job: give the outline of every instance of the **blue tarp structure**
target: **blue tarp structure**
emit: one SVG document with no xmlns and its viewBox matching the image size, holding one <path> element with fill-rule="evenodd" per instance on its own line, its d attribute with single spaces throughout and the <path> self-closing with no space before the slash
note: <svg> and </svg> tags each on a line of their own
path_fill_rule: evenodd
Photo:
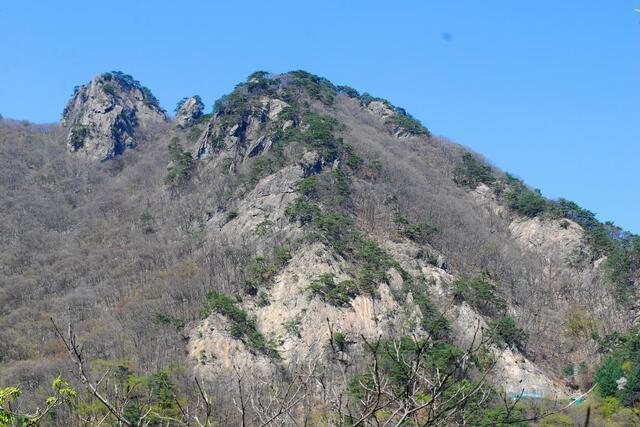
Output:
<svg viewBox="0 0 640 427">
<path fill-rule="evenodd" d="M 543 397 L 538 392 L 534 391 L 523 391 L 519 393 L 511 393 L 507 395 L 513 400 L 518 399 L 542 399 Z"/>
</svg>

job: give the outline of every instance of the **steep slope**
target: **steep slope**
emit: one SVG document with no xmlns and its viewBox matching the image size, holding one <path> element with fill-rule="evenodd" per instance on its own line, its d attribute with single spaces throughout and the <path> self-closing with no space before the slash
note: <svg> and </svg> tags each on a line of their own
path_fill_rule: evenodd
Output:
<svg viewBox="0 0 640 427">
<path fill-rule="evenodd" d="M 640 268 L 634 261 L 633 237 L 608 224 L 596 223 L 592 214 L 566 201 L 547 201 L 513 177 L 496 170 L 461 147 L 434 136 L 409 114 L 385 101 L 297 70 L 280 76 L 258 71 L 215 105 L 213 114 L 203 116 L 200 98 L 192 97 L 180 105 L 175 123 L 168 123 L 152 95 L 129 77 L 117 73 L 103 74 L 75 93 L 64 113 L 63 127 L 42 127 L 3 120 L 0 124 L 0 159 L 6 167 L 2 170 L 2 264 L 0 336 L 1 382 L 26 384 L 27 397 L 41 393 L 52 370 L 64 370 L 67 362 L 60 342 L 48 325 L 48 318 L 73 322 L 96 364 L 151 378 L 168 374 L 190 399 L 190 378 L 194 372 L 219 404 L 221 421 L 237 418 L 237 395 L 220 392 L 243 384 L 257 396 L 270 393 L 267 384 L 283 384 L 311 367 L 322 385 L 310 387 L 296 416 L 321 417 L 340 412 L 349 401 L 344 389 L 367 370 L 371 343 L 411 337 L 438 350 L 430 359 L 457 364 L 456 354 L 481 342 L 468 369 L 455 375 L 457 381 L 486 381 L 508 394 L 529 393 L 554 399 L 590 388 L 592 374 L 602 358 L 607 337 L 627 330 L 636 320 L 635 294 Z M 83 128 L 81 144 L 74 143 Z"/>
</svg>

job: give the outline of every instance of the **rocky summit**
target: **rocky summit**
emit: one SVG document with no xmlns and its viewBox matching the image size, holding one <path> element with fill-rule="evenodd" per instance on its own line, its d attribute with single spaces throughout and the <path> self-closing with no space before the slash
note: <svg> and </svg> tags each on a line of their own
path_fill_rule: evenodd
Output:
<svg viewBox="0 0 640 427">
<path fill-rule="evenodd" d="M 177 126 L 185 128 L 192 125 L 203 115 L 204 105 L 200 97 L 196 95 L 191 97 L 181 100 L 176 110 L 175 122 Z"/>
<path fill-rule="evenodd" d="M 208 114 L 199 95 L 179 101 L 174 119 L 167 116 L 152 93 L 126 73 L 104 73 L 76 89 L 59 126 L 0 121 L 0 257 L 0 385 L 19 385 L 21 396 L 10 396 L 23 407 L 41 411 L 43 401 L 57 406 L 47 425 L 241 425 L 245 426 L 514 425 L 585 425 L 639 425 L 640 375 L 638 288 L 640 284 L 640 239 L 567 199 L 551 200 L 464 147 L 432 134 L 424 124 L 388 101 L 300 70 L 276 75 L 259 70 L 216 102 Z"/>
<path fill-rule="evenodd" d="M 89 159 L 103 161 L 109 159 L 136 145 L 136 131 L 145 129 L 156 123 L 166 121 L 166 115 L 148 88 L 144 87 L 130 76 L 120 72 L 111 72 L 98 75 L 89 83 L 77 88 L 64 110 L 61 123 L 68 130 L 67 145 L 71 151 L 84 153 Z"/>
</svg>

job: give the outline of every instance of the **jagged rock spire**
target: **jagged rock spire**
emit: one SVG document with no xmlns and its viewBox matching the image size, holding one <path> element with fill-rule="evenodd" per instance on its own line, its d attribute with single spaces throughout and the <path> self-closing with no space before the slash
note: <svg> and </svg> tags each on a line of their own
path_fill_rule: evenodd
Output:
<svg viewBox="0 0 640 427">
<path fill-rule="evenodd" d="M 179 127 L 188 127 L 194 124 L 203 114 L 204 105 L 201 98 L 197 95 L 184 99 L 180 102 L 176 112 L 176 125 Z"/>
<path fill-rule="evenodd" d="M 144 129 L 155 123 L 166 121 L 167 117 L 152 93 L 129 75 L 119 72 L 111 72 L 98 75 L 89 83 L 76 88 L 73 95 L 64 110 L 61 122 L 68 130 L 67 144 L 71 151 L 83 153 L 91 159 L 102 161 L 109 159 L 136 145 L 135 133 L 138 128 Z"/>
</svg>

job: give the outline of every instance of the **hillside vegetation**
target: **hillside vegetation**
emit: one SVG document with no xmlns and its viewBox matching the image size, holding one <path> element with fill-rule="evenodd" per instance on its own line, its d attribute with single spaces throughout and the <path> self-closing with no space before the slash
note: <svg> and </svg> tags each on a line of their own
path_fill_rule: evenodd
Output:
<svg viewBox="0 0 640 427">
<path fill-rule="evenodd" d="M 637 288 L 640 281 L 640 239 L 566 199 L 549 200 L 514 176 L 499 170 L 468 149 L 434 135 L 414 117 L 392 103 L 300 70 L 278 75 L 258 71 L 214 104 L 210 114 L 203 114 L 200 96 L 180 101 L 177 122 L 167 118 L 150 91 L 125 73 L 105 73 L 74 92 L 61 125 L 40 125 L 0 118 L 0 425 L 286 425 L 572 425 L 584 422 L 587 404 L 591 407 L 591 425 L 637 425 L 640 394 Z M 584 395 L 587 403 L 572 403 L 571 398 Z"/>
</svg>

